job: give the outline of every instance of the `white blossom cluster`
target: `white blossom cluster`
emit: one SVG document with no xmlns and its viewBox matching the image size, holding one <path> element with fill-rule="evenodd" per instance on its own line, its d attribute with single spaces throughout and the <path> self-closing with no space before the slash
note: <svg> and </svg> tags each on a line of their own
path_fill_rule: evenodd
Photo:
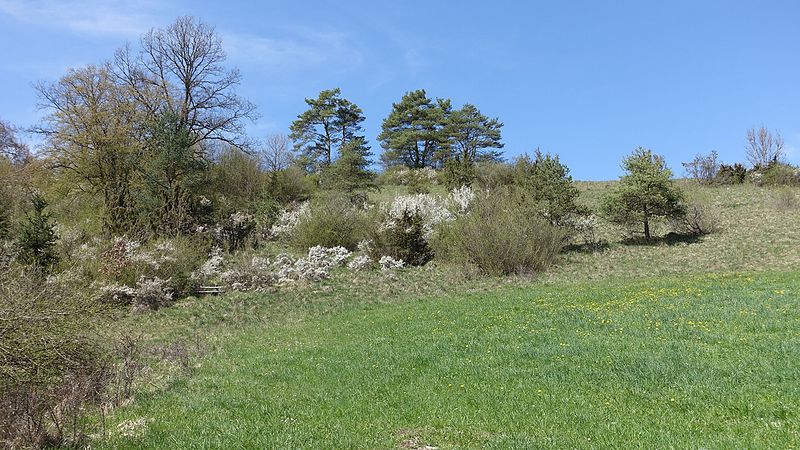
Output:
<svg viewBox="0 0 800 450">
<path fill-rule="evenodd" d="M 476 194 L 467 185 L 453 190 L 446 198 L 438 195 L 426 194 L 401 195 L 396 197 L 392 203 L 384 206 L 385 221 L 380 225 L 384 229 L 393 229 L 406 212 L 421 219 L 425 237 L 428 238 L 438 224 L 454 220 L 458 215 L 466 212 Z"/>
<path fill-rule="evenodd" d="M 580 233 L 596 229 L 599 225 L 599 219 L 593 213 L 588 215 L 571 217 L 569 220 L 569 226 L 573 228 Z"/>
<path fill-rule="evenodd" d="M 309 216 L 310 212 L 310 207 L 308 202 L 305 202 L 293 209 L 285 209 L 279 214 L 275 224 L 271 227 L 270 234 L 271 238 L 280 239 L 290 237 L 295 228 L 301 221 Z"/>
<path fill-rule="evenodd" d="M 162 264 L 176 261 L 177 257 L 177 249 L 172 241 L 161 241 L 153 248 L 149 250 L 136 251 L 141 245 L 134 245 L 130 247 L 126 247 L 126 252 L 131 261 L 147 265 L 156 270 L 160 268 Z M 133 251 L 128 249 L 133 247 Z"/>
<path fill-rule="evenodd" d="M 222 264 L 224 260 L 222 253 L 222 249 L 218 247 L 214 247 L 211 251 L 209 259 L 204 262 L 192 275 L 193 278 L 203 280 L 211 279 L 219 275 Z"/>
<path fill-rule="evenodd" d="M 363 270 L 368 269 L 372 266 L 373 261 L 369 256 L 365 255 L 360 255 L 355 257 L 349 262 L 347 266 L 349 270 L 354 271 L 359 271 Z"/>
<path fill-rule="evenodd" d="M 400 259 L 396 259 L 392 257 L 387 255 L 380 258 L 379 263 L 380 269 L 383 271 L 393 270 L 398 269 L 402 269 L 405 265 L 404 261 Z"/>
<path fill-rule="evenodd" d="M 250 291 L 261 292 L 267 290 L 276 283 L 276 275 L 271 269 L 269 258 L 253 257 L 247 265 L 228 270 L 220 274 L 220 278 L 222 282 L 230 286 L 231 290 L 238 291 Z"/>
<path fill-rule="evenodd" d="M 244 212 L 238 211 L 230 215 L 230 222 L 234 227 L 238 227 L 245 226 L 254 222 L 255 220 L 255 216 L 251 214 Z"/>
<path fill-rule="evenodd" d="M 469 186 L 465 185 L 461 187 L 453 189 L 450 193 L 448 197 L 450 201 L 457 213 L 465 213 L 474 199 L 476 194 Z"/>
<path fill-rule="evenodd" d="M 169 287 L 168 287 L 170 280 L 163 280 L 157 277 L 151 278 L 140 277 L 135 288 L 125 285 L 114 283 L 99 287 L 97 296 L 100 301 L 109 303 L 120 304 L 129 304 L 138 309 L 155 309 L 168 303 L 172 300 L 172 293 Z"/>
<path fill-rule="evenodd" d="M 435 183 L 437 179 L 437 174 L 435 170 L 429 167 L 417 169 L 411 169 L 404 167 L 392 172 L 392 181 L 401 185 L 407 185 L 422 182 L 426 182 Z"/>
<path fill-rule="evenodd" d="M 319 246 L 310 248 L 306 257 L 294 260 L 289 256 L 284 254 L 280 255 L 276 259 L 275 269 L 279 284 L 286 284 L 301 281 L 318 281 L 326 279 L 330 276 L 330 270 L 335 267 L 343 265 L 351 255 L 349 251 L 342 247 L 327 248 Z"/>
<path fill-rule="evenodd" d="M 567 226 L 575 230 L 582 238 L 585 244 L 595 247 L 601 243 L 599 233 L 600 221 L 598 217 L 593 214 L 569 217 L 567 221 Z"/>
<path fill-rule="evenodd" d="M 273 261 L 263 257 L 253 257 L 247 265 L 226 271 L 221 274 L 222 281 L 230 286 L 232 290 L 241 291 L 263 291 L 275 285 L 285 285 L 300 282 L 313 282 L 329 278 L 331 269 L 344 265 L 352 253 L 342 247 L 327 248 L 316 246 L 309 249 L 307 256 L 300 258 L 296 258 L 284 253 L 279 254 Z"/>
</svg>

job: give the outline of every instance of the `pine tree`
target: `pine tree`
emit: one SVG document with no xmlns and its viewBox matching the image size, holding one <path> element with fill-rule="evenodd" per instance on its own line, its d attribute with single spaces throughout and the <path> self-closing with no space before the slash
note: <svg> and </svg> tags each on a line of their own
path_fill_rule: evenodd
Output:
<svg viewBox="0 0 800 450">
<path fill-rule="evenodd" d="M 27 215 L 26 220 L 21 230 L 19 242 L 21 250 L 19 257 L 23 263 L 36 265 L 46 270 L 50 269 L 58 262 L 58 258 L 55 248 L 57 237 L 49 214 L 44 211 L 47 206 L 46 202 L 40 195 L 36 194 L 32 198 L 33 211 Z"/>
<path fill-rule="evenodd" d="M 501 152 L 492 149 L 500 149 L 505 146 L 501 141 L 501 130 L 504 124 L 496 118 L 491 119 L 483 114 L 473 104 L 466 104 L 460 109 L 452 111 L 447 118 L 447 133 L 451 142 L 450 149 L 450 157 L 458 161 L 465 161 L 471 163 L 486 161 L 498 161 L 501 157 Z"/>
<path fill-rule="evenodd" d="M 356 139 L 364 137 L 359 134 L 363 131 L 362 124 L 365 118 L 361 109 L 355 104 L 340 96 L 341 92 L 339 88 L 328 90 L 322 90 L 317 99 L 305 99 L 309 109 L 299 115 L 290 128 L 290 137 L 295 143 L 295 148 L 300 154 L 300 161 L 304 161 L 309 170 L 316 172 L 320 172 L 332 164 L 343 146 Z"/>
<path fill-rule="evenodd" d="M 380 158 L 385 166 L 400 165 L 405 165 L 411 168 L 421 168 L 434 166 L 441 155 L 448 147 L 447 118 L 451 111 L 450 100 L 438 99 L 435 102 L 428 98 L 425 90 L 417 90 L 405 94 L 399 103 L 393 104 L 392 110 L 382 124 L 382 131 L 378 138 L 384 150 Z"/>
<path fill-rule="evenodd" d="M 624 159 L 622 165 L 626 173 L 621 179 L 617 188 L 603 199 L 602 208 L 604 213 L 612 222 L 622 225 L 642 224 L 645 241 L 651 241 L 651 221 L 655 218 L 678 218 L 685 214 L 682 191 L 673 183 L 671 170 L 667 167 L 663 157 L 653 154 L 650 150 L 639 147 L 629 156 Z"/>
<path fill-rule="evenodd" d="M 553 225 L 562 225 L 565 218 L 572 214 L 579 214 L 583 212 L 582 208 L 575 203 L 580 194 L 569 173 L 569 168 L 559 160 L 558 155 L 552 155 L 548 153 L 543 153 L 537 148 L 532 159 L 526 155 L 519 159 L 515 165 L 518 179 L 532 199 L 546 215 L 546 219 Z"/>
<path fill-rule="evenodd" d="M 353 200 L 363 200 L 367 191 L 377 187 L 374 181 L 375 177 L 374 173 L 369 170 L 371 152 L 363 137 L 356 137 L 341 147 L 338 158 L 331 166 L 323 172 L 323 182 L 326 187 L 343 191 Z"/>
</svg>

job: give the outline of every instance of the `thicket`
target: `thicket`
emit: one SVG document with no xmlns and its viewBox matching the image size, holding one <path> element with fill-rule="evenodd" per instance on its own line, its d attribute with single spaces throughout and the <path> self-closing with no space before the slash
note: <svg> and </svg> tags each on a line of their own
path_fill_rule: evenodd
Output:
<svg viewBox="0 0 800 450">
<path fill-rule="evenodd" d="M 457 263 L 473 265 L 487 275 L 500 275 L 534 273 L 548 268 L 567 242 L 568 231 L 554 225 L 539 214 L 541 206 L 538 200 L 525 191 L 504 189 L 499 189 L 488 194 L 479 196 L 471 207 L 471 213 L 458 218 L 444 227 L 439 238 L 435 241 L 437 253 Z"/>
</svg>

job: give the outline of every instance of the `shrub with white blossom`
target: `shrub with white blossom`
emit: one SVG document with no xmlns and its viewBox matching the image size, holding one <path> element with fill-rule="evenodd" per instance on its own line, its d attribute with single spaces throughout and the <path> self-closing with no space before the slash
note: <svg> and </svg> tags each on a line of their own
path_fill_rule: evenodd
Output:
<svg viewBox="0 0 800 450">
<path fill-rule="evenodd" d="M 382 256 L 379 261 L 380 270 L 385 271 L 399 269 L 403 268 L 405 264 L 403 260 L 397 259 L 390 256 Z"/>
<path fill-rule="evenodd" d="M 598 217 L 593 214 L 589 214 L 587 215 L 575 216 L 568 218 L 568 226 L 574 230 L 582 239 L 585 245 L 593 249 L 596 249 L 600 247 L 602 243 L 599 232 L 600 221 Z"/>
<path fill-rule="evenodd" d="M 453 190 L 446 198 L 438 195 L 426 194 L 402 195 L 396 197 L 390 205 L 384 205 L 385 219 L 381 225 L 384 229 L 393 229 L 406 213 L 415 216 L 421 219 L 426 238 L 430 237 L 437 225 L 454 220 L 457 216 L 466 212 L 475 195 L 472 189 L 468 185 Z"/>
<path fill-rule="evenodd" d="M 360 255 L 355 257 L 349 262 L 347 266 L 349 270 L 354 271 L 359 271 L 363 270 L 368 269 L 372 266 L 373 262 L 369 256 L 365 255 Z"/>
<path fill-rule="evenodd" d="M 222 253 L 222 248 L 216 247 L 212 249 L 210 256 L 197 270 L 192 273 L 192 278 L 200 280 L 207 280 L 212 279 L 220 275 L 220 269 L 224 260 Z"/>
<path fill-rule="evenodd" d="M 296 227 L 301 221 L 309 216 L 310 212 L 310 207 L 308 202 L 303 202 L 296 207 L 291 209 L 285 209 L 279 214 L 275 223 L 271 228 L 270 233 L 271 237 L 275 239 L 286 239 L 290 237 Z"/>
<path fill-rule="evenodd" d="M 167 305 L 172 301 L 172 291 L 169 285 L 170 280 L 163 280 L 157 277 L 149 279 L 142 278 L 138 281 L 133 301 L 134 308 L 138 310 L 154 310 Z"/>
</svg>

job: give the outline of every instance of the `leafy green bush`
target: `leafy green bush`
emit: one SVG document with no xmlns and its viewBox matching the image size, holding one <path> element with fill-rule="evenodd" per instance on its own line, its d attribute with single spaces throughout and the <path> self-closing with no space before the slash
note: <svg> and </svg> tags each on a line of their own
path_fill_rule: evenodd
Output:
<svg viewBox="0 0 800 450">
<path fill-rule="evenodd" d="M 352 251 L 357 247 L 358 243 L 364 239 L 370 226 L 370 222 L 365 211 L 353 205 L 347 198 L 337 195 L 326 195 L 312 202 L 309 215 L 298 223 L 293 232 L 290 243 L 301 252 L 315 246 L 321 246 L 329 248 L 340 246 Z"/>
<path fill-rule="evenodd" d="M 515 182 L 515 168 L 507 163 L 495 162 L 480 162 L 475 165 L 475 185 L 483 190 L 499 188 L 505 186 L 512 186 Z"/>
<path fill-rule="evenodd" d="M 800 185 L 800 169 L 797 168 L 789 164 L 781 163 L 773 163 L 762 171 L 761 184 L 767 186 L 796 186 Z"/>
<path fill-rule="evenodd" d="M 263 194 L 284 205 L 294 202 L 301 202 L 309 199 L 313 193 L 315 188 L 311 177 L 306 174 L 300 167 L 294 166 L 290 166 L 289 168 L 274 172 L 270 174 L 266 183 L 265 190 Z"/>
<path fill-rule="evenodd" d="M 721 164 L 715 176 L 715 183 L 724 185 L 737 184 L 743 184 L 747 175 L 747 169 L 739 163 L 732 165 Z"/>
<path fill-rule="evenodd" d="M 449 189 L 454 189 L 463 186 L 471 186 L 476 176 L 475 164 L 471 161 L 465 160 L 448 159 L 445 163 L 439 177 L 442 183 Z"/>
<path fill-rule="evenodd" d="M 44 274 L 36 269 L 13 266 L 0 271 L 0 348 L 0 446 L 19 448 L 79 444 L 76 440 L 81 436 L 82 416 L 86 404 L 96 403 L 104 387 L 106 376 L 106 353 L 96 335 L 101 315 L 99 305 L 80 293 L 81 291 L 52 278 L 45 281 Z"/>
<path fill-rule="evenodd" d="M 509 190 L 500 190 L 476 199 L 471 207 L 471 212 L 458 218 L 442 229 L 434 242 L 434 249 L 443 256 L 455 262 L 475 265 L 485 274 L 496 275 L 537 272 L 548 269 L 567 241 L 567 231 L 553 225 L 535 213 L 540 205 L 526 194 Z"/>
</svg>

